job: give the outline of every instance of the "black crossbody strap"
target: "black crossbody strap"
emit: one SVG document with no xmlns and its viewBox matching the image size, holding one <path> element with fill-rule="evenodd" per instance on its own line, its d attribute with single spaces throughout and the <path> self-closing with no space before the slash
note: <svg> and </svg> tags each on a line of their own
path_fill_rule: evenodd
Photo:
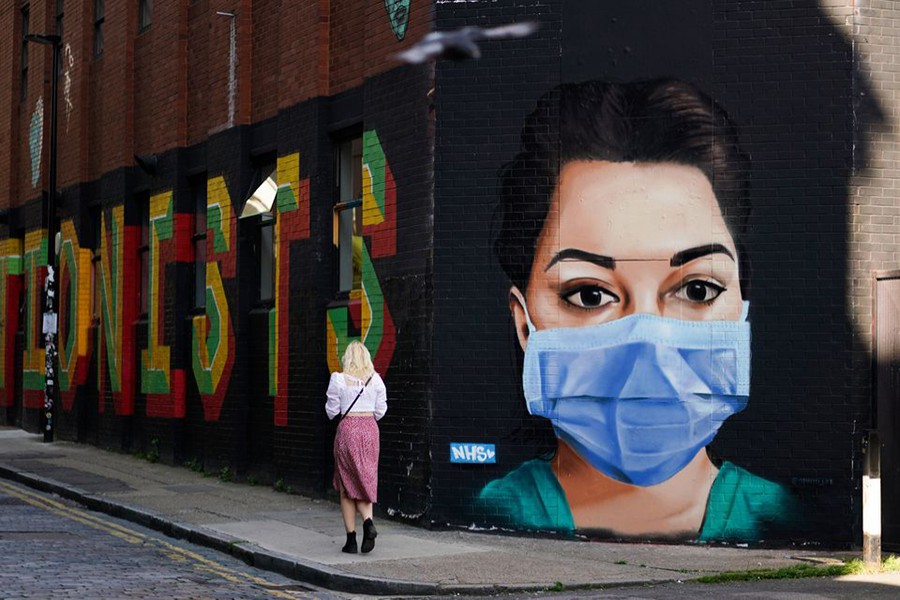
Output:
<svg viewBox="0 0 900 600">
<path fill-rule="evenodd" d="M 367 379 L 354 400 L 348 408 L 346 412 L 341 414 L 341 418 L 338 421 L 338 423 L 350 412 L 357 401 L 365 389 L 370 380 L 372 379 L 373 375 L 370 375 L 368 379 Z"/>
</svg>

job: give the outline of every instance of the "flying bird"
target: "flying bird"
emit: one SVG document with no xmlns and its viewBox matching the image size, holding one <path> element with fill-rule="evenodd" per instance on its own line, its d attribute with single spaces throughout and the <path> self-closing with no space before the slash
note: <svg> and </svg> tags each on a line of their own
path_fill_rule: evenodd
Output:
<svg viewBox="0 0 900 600">
<path fill-rule="evenodd" d="M 483 40 L 517 38 L 525 37 L 535 32 L 539 26 L 537 22 L 519 22 L 491 28 L 484 28 L 469 26 L 450 31 L 432 32 L 428 34 L 418 42 L 406 50 L 395 55 L 398 60 L 411 64 L 420 64 L 432 59 L 438 60 L 443 59 L 457 61 L 481 58 L 481 51 L 476 42 Z"/>
</svg>

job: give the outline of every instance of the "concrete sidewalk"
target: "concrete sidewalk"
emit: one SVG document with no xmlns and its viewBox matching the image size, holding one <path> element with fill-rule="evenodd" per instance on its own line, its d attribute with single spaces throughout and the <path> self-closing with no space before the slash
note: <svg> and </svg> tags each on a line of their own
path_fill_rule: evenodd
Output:
<svg viewBox="0 0 900 600">
<path fill-rule="evenodd" d="M 42 437 L 16 429 L 0 428 L 0 476 L 74 500 L 94 509 L 236 556 L 255 566 L 338 591 L 379 595 L 479 594 L 545 589 L 559 582 L 567 588 L 617 586 L 689 579 L 707 574 L 757 568 L 777 568 L 807 562 L 831 562 L 854 557 L 853 553 L 790 549 L 766 550 L 719 546 L 606 543 L 505 536 L 465 531 L 430 531 L 382 519 L 377 520 L 379 536 L 373 553 L 350 555 L 340 552 L 345 538 L 337 503 L 278 492 L 270 488 L 223 482 L 184 468 L 151 463 L 142 459 L 69 442 L 42 443 Z"/>
</svg>

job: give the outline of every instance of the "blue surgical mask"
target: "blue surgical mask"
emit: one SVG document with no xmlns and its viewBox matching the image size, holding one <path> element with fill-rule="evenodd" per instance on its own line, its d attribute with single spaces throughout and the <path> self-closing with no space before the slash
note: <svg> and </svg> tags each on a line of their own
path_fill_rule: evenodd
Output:
<svg viewBox="0 0 900 600">
<path fill-rule="evenodd" d="M 529 413 L 552 420 L 556 434 L 596 469 L 617 480 L 642 487 L 663 483 L 685 467 L 715 436 L 723 421 L 746 407 L 750 380 L 750 326 L 746 319 L 749 304 L 744 302 L 740 321 L 689 321 L 639 314 L 592 326 L 536 331 L 525 309 L 530 331 L 523 370 L 524 391 Z"/>
</svg>

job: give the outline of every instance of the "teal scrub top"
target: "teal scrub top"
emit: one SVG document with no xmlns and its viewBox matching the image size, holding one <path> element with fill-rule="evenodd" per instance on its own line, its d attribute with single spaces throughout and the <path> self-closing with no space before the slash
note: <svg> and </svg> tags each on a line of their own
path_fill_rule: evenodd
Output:
<svg viewBox="0 0 900 600">
<path fill-rule="evenodd" d="M 745 542 L 758 541 L 774 533 L 793 530 L 797 524 L 799 513 L 795 498 L 781 485 L 759 477 L 729 462 L 724 462 L 710 490 L 705 518 L 697 539 L 702 542 L 715 541 Z M 534 458 L 501 478 L 490 482 L 481 491 L 477 500 L 480 511 L 486 521 L 517 529 L 540 530 L 572 534 L 575 530 L 574 520 L 564 493 L 548 461 Z M 779 537 L 787 537 L 783 532 Z"/>
</svg>

